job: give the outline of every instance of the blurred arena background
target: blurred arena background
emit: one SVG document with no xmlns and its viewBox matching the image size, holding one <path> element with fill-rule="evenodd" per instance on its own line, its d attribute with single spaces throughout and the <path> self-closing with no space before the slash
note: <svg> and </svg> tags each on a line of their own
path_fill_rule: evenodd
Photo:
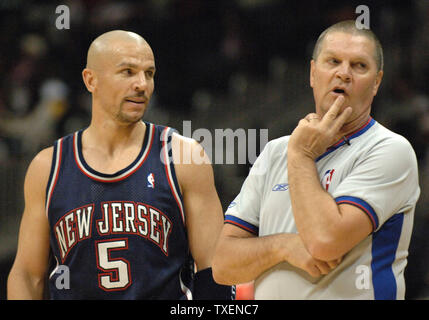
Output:
<svg viewBox="0 0 429 320">
<path fill-rule="evenodd" d="M 95 37 L 108 30 L 123 29 L 137 32 L 147 39 L 154 50 L 157 68 L 155 93 L 145 120 L 171 126 L 182 132 L 184 120 L 192 120 L 192 129 L 205 128 L 212 130 L 218 128 L 269 129 L 269 140 L 291 133 L 298 120 L 313 109 L 312 91 L 308 84 L 309 64 L 312 48 L 321 31 L 337 21 L 356 18 L 355 8 L 363 3 L 370 8 L 370 25 L 379 37 L 384 48 L 385 62 L 384 79 L 373 105 L 373 117 L 382 124 L 403 135 L 412 143 L 418 156 L 422 192 L 415 216 L 414 232 L 410 248 L 409 263 L 405 274 L 407 281 L 407 299 L 429 299 L 429 247 L 427 238 L 429 227 L 429 161 L 427 152 L 429 145 L 429 0 L 399 1 L 321 1 L 311 0 L 293 1 L 271 0 L 171 0 L 125 1 L 96 0 L 56 1 L 0 0 L 0 169 L 0 299 L 6 298 L 6 279 L 16 251 L 18 229 L 23 207 L 23 179 L 29 162 L 41 148 L 51 145 L 54 140 L 89 124 L 90 114 L 90 98 L 80 77 L 85 64 L 87 47 Z M 214 164 L 216 185 L 224 209 L 239 191 L 251 165 Z M 70 29 L 57 30 L 55 9 L 59 4 L 70 7 Z"/>
</svg>

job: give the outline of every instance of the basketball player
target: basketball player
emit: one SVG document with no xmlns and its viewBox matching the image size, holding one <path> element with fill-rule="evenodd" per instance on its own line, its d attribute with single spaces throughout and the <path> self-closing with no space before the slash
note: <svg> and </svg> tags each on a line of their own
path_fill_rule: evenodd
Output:
<svg viewBox="0 0 429 320">
<path fill-rule="evenodd" d="M 25 208 L 20 229 L 17 255 L 8 279 L 8 299 L 42 299 L 45 288 L 45 278 L 49 276 L 49 297 L 55 299 L 231 299 L 232 287 L 218 285 L 212 280 L 211 261 L 223 221 L 222 209 L 215 188 L 211 164 L 194 165 L 190 158 L 184 160 L 191 152 L 207 158 L 199 144 L 172 132 L 172 129 L 141 120 L 154 90 L 155 61 L 152 49 L 142 37 L 132 32 L 116 30 L 101 35 L 93 41 L 88 51 L 87 65 L 82 74 L 87 89 L 92 95 L 92 119 L 89 127 L 59 139 L 54 146 L 41 151 L 30 164 L 24 184 Z M 48 260 L 51 254 L 54 264 L 49 268 Z"/>
<path fill-rule="evenodd" d="M 371 117 L 371 104 L 379 88 L 383 74 L 383 58 L 381 45 L 372 31 L 356 28 L 354 21 L 345 21 L 332 26 L 321 34 L 315 46 L 310 72 L 310 84 L 314 93 L 315 111 L 300 121 L 291 135 L 279 138 L 268 143 L 252 168 L 239 193 L 226 212 L 225 222 L 213 262 L 214 280 L 225 284 L 244 283 L 255 279 L 255 299 L 403 299 L 405 292 L 404 269 L 406 265 L 415 207 L 420 191 L 415 153 L 407 140 L 385 128 Z"/>
</svg>

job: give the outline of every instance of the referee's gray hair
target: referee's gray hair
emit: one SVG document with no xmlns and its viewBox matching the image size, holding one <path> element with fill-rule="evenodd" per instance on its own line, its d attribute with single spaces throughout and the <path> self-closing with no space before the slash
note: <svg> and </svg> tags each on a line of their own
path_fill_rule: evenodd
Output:
<svg viewBox="0 0 429 320">
<path fill-rule="evenodd" d="M 376 62 L 378 71 L 383 70 L 384 65 L 383 50 L 380 42 L 377 36 L 369 29 L 363 28 L 357 28 L 355 20 L 346 20 L 335 24 L 329 27 L 321 33 L 315 45 L 312 56 L 313 61 L 314 59 L 315 61 L 320 53 L 322 43 L 328 33 L 336 31 L 351 34 L 355 34 L 364 36 L 373 41 L 375 45 L 375 53 L 374 57 Z"/>
</svg>

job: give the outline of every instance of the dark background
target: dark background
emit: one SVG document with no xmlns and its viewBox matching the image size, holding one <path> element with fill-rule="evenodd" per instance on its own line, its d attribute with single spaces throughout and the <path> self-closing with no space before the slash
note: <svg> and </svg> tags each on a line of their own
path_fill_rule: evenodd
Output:
<svg viewBox="0 0 429 320">
<path fill-rule="evenodd" d="M 429 223 L 427 190 L 429 169 L 427 156 L 429 125 L 429 0 L 401 1 L 335 1 L 225 0 L 213 1 L 191 0 L 113 1 L 48 1 L 0 0 L 0 163 L 0 299 L 6 298 L 6 281 L 16 250 L 19 223 L 23 208 L 23 180 L 28 164 L 41 148 L 52 145 L 55 139 L 88 125 L 90 118 L 90 98 L 81 79 L 81 70 L 85 67 L 87 47 L 95 37 L 108 30 L 121 29 L 137 32 L 150 43 L 154 51 L 157 68 L 155 93 L 145 119 L 153 122 L 171 126 L 182 132 L 184 120 L 192 120 L 192 130 L 207 128 L 214 134 L 214 129 L 269 129 L 269 140 L 291 133 L 299 119 L 313 110 L 312 92 L 308 80 L 311 52 L 318 35 L 327 27 L 338 21 L 356 18 L 355 8 L 362 3 L 370 8 L 370 27 L 379 37 L 384 49 L 385 65 L 383 82 L 374 103 L 372 116 L 379 122 L 404 136 L 412 143 L 418 158 L 422 193 L 416 210 L 414 229 L 406 274 L 408 299 L 429 299 L 429 247 L 426 240 Z M 216 185 L 224 210 L 239 191 L 251 164 L 214 164 Z M 62 3 L 70 8 L 70 30 L 56 29 L 56 7 Z"/>
</svg>

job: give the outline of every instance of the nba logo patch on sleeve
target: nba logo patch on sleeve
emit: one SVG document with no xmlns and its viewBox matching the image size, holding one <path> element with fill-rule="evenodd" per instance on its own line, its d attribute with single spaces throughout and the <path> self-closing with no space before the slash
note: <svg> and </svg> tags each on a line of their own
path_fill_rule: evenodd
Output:
<svg viewBox="0 0 429 320">
<path fill-rule="evenodd" d="M 237 203 L 233 201 L 233 203 L 232 201 L 228 207 L 229 208 L 231 208 L 235 206 L 236 204 Z"/>
<path fill-rule="evenodd" d="M 322 184 L 326 191 L 328 191 L 335 169 L 331 169 L 326 171 L 322 179 Z"/>
<path fill-rule="evenodd" d="M 155 181 L 154 174 L 152 173 L 150 173 L 147 177 L 148 184 L 147 187 L 154 189 L 155 187 Z"/>
</svg>

